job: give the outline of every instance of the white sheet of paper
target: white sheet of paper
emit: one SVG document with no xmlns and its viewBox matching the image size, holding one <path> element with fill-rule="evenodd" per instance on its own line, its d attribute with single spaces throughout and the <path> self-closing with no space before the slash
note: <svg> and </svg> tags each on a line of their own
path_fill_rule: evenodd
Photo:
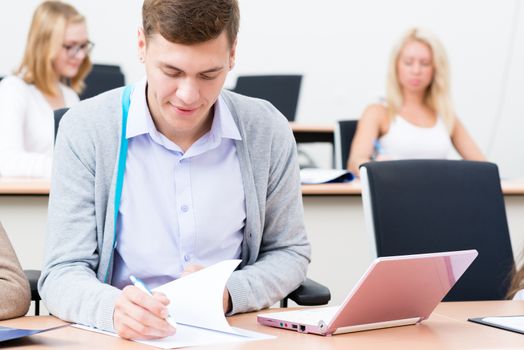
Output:
<svg viewBox="0 0 524 350">
<path fill-rule="evenodd" d="M 308 168 L 307 168 L 300 170 L 301 184 L 317 184 L 326 183 L 333 180 L 338 178 L 341 176 L 349 173 L 347 170 L 337 169 Z"/>
<path fill-rule="evenodd" d="M 241 261 L 237 260 L 226 260 L 218 263 L 206 268 L 153 289 L 153 291 L 162 292 L 168 297 L 171 302 L 169 306 L 170 315 L 180 324 L 190 325 L 234 334 L 238 333 L 228 323 L 224 315 L 223 306 L 223 292 L 227 281 L 234 270 Z"/>
<path fill-rule="evenodd" d="M 169 312 L 178 324 L 176 335 L 155 340 L 136 340 L 138 342 L 164 349 L 211 344 L 267 339 L 272 339 L 274 336 L 232 327 L 228 323 L 223 311 L 223 293 L 227 280 L 241 261 L 237 259 L 223 261 L 206 268 L 153 289 L 153 291 L 163 292 L 170 299 Z M 72 325 L 78 328 L 118 337 L 117 334 L 81 325 Z"/>
<path fill-rule="evenodd" d="M 174 336 L 167 337 L 155 340 L 135 340 L 137 342 L 163 349 L 167 349 L 194 346 L 199 346 L 213 344 L 238 342 L 269 339 L 273 339 L 276 337 L 269 335 L 232 327 L 238 334 L 233 334 L 218 332 L 190 326 L 178 325 L 177 332 Z M 117 334 L 78 324 L 74 324 L 71 326 L 81 329 L 116 337 L 120 337 Z"/>
<path fill-rule="evenodd" d="M 513 316 L 511 317 L 484 317 L 483 319 L 484 321 L 500 325 L 506 327 L 522 331 L 524 331 L 524 316 Z"/>
<path fill-rule="evenodd" d="M 276 338 L 273 336 L 247 330 L 231 327 L 237 334 L 224 333 L 200 328 L 182 325 L 178 324 L 177 333 L 173 336 L 168 337 L 156 340 L 147 341 L 137 341 L 139 342 L 148 345 L 164 349 L 176 348 L 192 346 L 199 346 L 213 344 L 259 340 Z"/>
</svg>

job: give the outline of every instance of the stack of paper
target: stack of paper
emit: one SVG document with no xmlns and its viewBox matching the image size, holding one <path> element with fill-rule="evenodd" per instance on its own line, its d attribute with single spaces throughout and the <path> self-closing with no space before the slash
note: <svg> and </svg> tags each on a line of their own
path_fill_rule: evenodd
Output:
<svg viewBox="0 0 524 350">
<path fill-rule="evenodd" d="M 0 342 L 16 339 L 41 333 L 61 328 L 69 326 L 69 323 L 64 325 L 58 326 L 50 328 L 42 329 L 22 329 L 6 327 L 0 326 Z"/>
<path fill-rule="evenodd" d="M 223 292 L 227 281 L 241 260 L 226 260 L 199 271 L 178 279 L 156 288 L 152 291 L 163 292 L 171 302 L 169 306 L 169 312 L 178 324 L 176 335 L 156 340 L 137 340 L 138 342 L 165 349 L 191 346 L 265 339 L 271 339 L 275 337 L 259 333 L 232 327 L 228 324 L 223 311 Z M 74 325 L 80 328 L 117 336 L 112 333 L 100 331 L 83 326 Z"/>
<path fill-rule="evenodd" d="M 524 334 L 524 315 L 516 315 L 514 316 L 506 316 L 490 317 L 472 318 L 468 319 L 469 321 L 494 327 L 510 331 L 519 333 Z"/>
<path fill-rule="evenodd" d="M 343 182 L 347 182 L 351 181 L 355 178 L 352 173 L 346 170 L 340 169 L 333 169 L 311 168 L 305 168 L 300 171 L 301 184 L 319 184 L 324 183 Z"/>
</svg>

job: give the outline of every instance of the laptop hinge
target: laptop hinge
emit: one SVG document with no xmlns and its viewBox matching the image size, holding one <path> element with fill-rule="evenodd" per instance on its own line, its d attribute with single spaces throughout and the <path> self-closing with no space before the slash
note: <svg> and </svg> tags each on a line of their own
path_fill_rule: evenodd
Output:
<svg viewBox="0 0 524 350">
<path fill-rule="evenodd" d="M 366 324 L 350 326 L 337 328 L 332 334 L 336 334 L 354 332 L 369 330 L 385 328 L 395 327 L 407 325 L 412 325 L 417 323 L 423 320 L 421 316 L 412 318 L 396 320 Z"/>
</svg>

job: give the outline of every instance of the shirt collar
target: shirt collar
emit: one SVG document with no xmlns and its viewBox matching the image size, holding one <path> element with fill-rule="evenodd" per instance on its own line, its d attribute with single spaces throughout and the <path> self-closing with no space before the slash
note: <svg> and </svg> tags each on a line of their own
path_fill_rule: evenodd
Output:
<svg viewBox="0 0 524 350">
<path fill-rule="evenodd" d="M 146 101 L 146 87 L 147 81 L 145 77 L 136 84 L 131 96 L 131 102 L 128 114 L 126 137 L 128 139 L 144 134 L 150 134 L 154 139 L 163 138 L 155 126 Z M 214 116 L 209 135 L 213 139 L 227 138 L 234 140 L 241 140 L 240 133 L 230 110 L 222 97 L 220 95 L 214 105 Z"/>
<path fill-rule="evenodd" d="M 241 136 L 232 114 L 230 110 L 220 94 L 214 106 L 214 117 L 211 129 L 210 134 L 215 137 L 226 138 L 236 140 L 241 140 Z"/>
<path fill-rule="evenodd" d="M 131 95 L 131 101 L 128 113 L 126 136 L 127 139 L 140 135 L 148 133 L 157 132 L 156 128 L 154 125 L 146 100 L 146 79 L 144 78 L 137 83 L 135 85 Z"/>
</svg>

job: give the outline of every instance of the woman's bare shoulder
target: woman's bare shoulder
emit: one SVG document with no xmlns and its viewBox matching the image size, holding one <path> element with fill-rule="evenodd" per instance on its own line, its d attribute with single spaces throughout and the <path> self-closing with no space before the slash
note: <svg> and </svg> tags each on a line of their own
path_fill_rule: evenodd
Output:
<svg viewBox="0 0 524 350">
<path fill-rule="evenodd" d="M 382 125 L 387 121 L 387 109 L 385 105 L 378 103 L 374 103 L 376 104 L 371 104 L 366 107 L 361 118 L 361 120 L 366 122 L 371 123 Z"/>
</svg>

